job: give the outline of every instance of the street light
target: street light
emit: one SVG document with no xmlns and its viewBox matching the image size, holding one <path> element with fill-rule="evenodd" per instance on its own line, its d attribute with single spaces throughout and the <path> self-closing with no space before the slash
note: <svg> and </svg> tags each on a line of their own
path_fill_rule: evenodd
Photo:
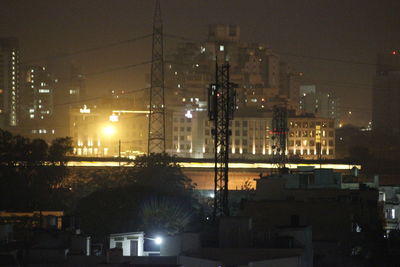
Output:
<svg viewBox="0 0 400 267">
<path fill-rule="evenodd" d="M 114 135 L 116 131 L 114 126 L 110 125 L 108 125 L 103 128 L 103 133 L 108 136 Z"/>
<path fill-rule="evenodd" d="M 154 238 L 144 237 L 146 239 L 151 240 L 155 242 L 155 244 L 160 245 L 163 243 L 163 238 L 159 236 L 158 236 Z"/>
<path fill-rule="evenodd" d="M 106 136 L 110 137 L 116 133 L 116 130 L 114 126 L 112 125 L 107 125 L 103 128 L 103 132 Z M 118 156 L 120 160 L 121 157 L 121 141 L 119 138 L 118 143 Z M 120 165 L 120 161 L 119 160 L 119 165 Z"/>
</svg>

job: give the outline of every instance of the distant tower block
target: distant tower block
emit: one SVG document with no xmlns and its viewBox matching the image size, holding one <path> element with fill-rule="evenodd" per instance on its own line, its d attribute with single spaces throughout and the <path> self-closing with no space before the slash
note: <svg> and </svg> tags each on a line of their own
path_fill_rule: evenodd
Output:
<svg viewBox="0 0 400 267">
<path fill-rule="evenodd" d="M 165 152 L 165 115 L 164 92 L 164 68 L 163 45 L 163 28 L 161 14 L 160 1 L 157 0 L 154 17 L 153 28 L 152 54 L 151 75 L 150 99 L 149 106 L 149 112 L 148 150 L 148 154 L 153 153 L 161 153 Z"/>
</svg>

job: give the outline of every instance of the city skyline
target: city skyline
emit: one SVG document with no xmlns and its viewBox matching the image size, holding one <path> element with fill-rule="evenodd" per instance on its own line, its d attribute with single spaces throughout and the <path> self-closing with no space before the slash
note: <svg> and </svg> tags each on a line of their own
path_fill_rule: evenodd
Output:
<svg viewBox="0 0 400 267">
<path fill-rule="evenodd" d="M 302 1 L 290 4 L 281 2 L 277 4 L 272 1 L 255 1 L 250 4 L 245 4 L 238 1 L 221 1 L 215 4 L 210 1 L 195 2 L 179 1 L 161 2 L 165 32 L 171 34 L 198 40 L 205 40 L 208 23 L 235 23 L 241 27 L 242 42 L 264 42 L 304 74 L 304 82 L 315 84 L 324 91 L 333 93 L 340 99 L 345 110 L 352 110 L 353 124 L 364 125 L 371 119 L 371 91 L 374 72 L 376 55 L 383 46 L 388 44 L 386 34 L 392 38 L 392 47 L 398 44 L 395 36 L 391 36 L 397 24 L 391 11 L 396 3 L 392 1 L 385 1 L 383 5 L 369 2 L 353 1 L 349 3 L 338 3 L 334 6 L 313 1 Z M 14 3 L 10 1 L 3 1 L 3 13 L 0 19 L 0 36 L 17 36 L 20 41 L 22 62 L 46 64 L 43 58 L 63 52 L 72 52 L 142 36 L 151 33 L 153 6 L 152 1 L 118 1 L 112 6 L 105 1 L 71 1 L 67 3 L 55 1 L 42 1 L 35 3 Z M 64 59 L 74 61 L 83 74 L 89 74 L 117 67 L 148 61 L 151 55 L 150 46 L 150 37 L 139 41 L 79 54 Z M 109 90 L 129 90 L 145 87 L 145 74 L 149 72 L 150 64 L 144 65 L 138 67 L 86 76 L 86 83 L 89 94 L 94 96 Z M 178 40 L 169 38 L 166 41 L 166 54 L 173 49 Z M 179 23 L 189 16 L 190 10 L 196 10 L 190 24 Z M 45 23 L 49 18 L 53 23 Z"/>
</svg>

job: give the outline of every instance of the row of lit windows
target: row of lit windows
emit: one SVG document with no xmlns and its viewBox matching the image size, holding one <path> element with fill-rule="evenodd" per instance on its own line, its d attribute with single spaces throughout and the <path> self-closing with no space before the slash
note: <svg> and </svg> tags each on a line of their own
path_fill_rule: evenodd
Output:
<svg viewBox="0 0 400 267">
<path fill-rule="evenodd" d="M 289 128 L 315 128 L 315 126 L 320 126 L 323 128 L 327 128 L 329 125 L 329 128 L 334 128 L 334 123 L 335 122 L 331 121 L 329 123 L 325 121 L 307 122 L 294 121 L 290 121 L 289 124 Z"/>
<path fill-rule="evenodd" d="M 174 117 L 173 121 L 176 123 L 178 122 L 183 123 L 188 122 L 186 123 L 191 123 L 192 119 L 191 121 L 191 118 L 180 118 Z"/>
<path fill-rule="evenodd" d="M 289 131 L 289 137 L 315 137 L 315 131 L 313 130 L 309 131 L 305 130 L 301 131 Z M 321 136 L 324 137 L 328 136 L 327 135 L 330 137 L 334 137 L 334 131 L 328 131 L 322 130 L 321 132 Z"/>
<path fill-rule="evenodd" d="M 289 149 L 288 152 L 289 155 L 312 155 L 310 156 L 319 154 L 317 150 L 312 149 L 306 150 L 295 150 Z M 332 155 L 332 157 L 334 152 L 333 149 L 323 149 L 320 151 L 320 155 Z"/>
<path fill-rule="evenodd" d="M 191 137 L 190 135 L 186 136 L 186 139 L 185 136 L 179 136 L 179 139 L 178 136 L 174 136 L 174 141 L 179 141 L 177 140 L 182 141 L 191 141 Z"/>
<path fill-rule="evenodd" d="M 313 140 L 295 140 L 290 140 L 289 142 L 289 146 L 291 147 L 295 146 L 297 147 L 304 146 L 315 146 L 316 142 Z M 332 140 L 326 140 L 325 139 L 321 140 L 321 146 L 326 146 L 328 143 L 328 146 L 334 146 L 334 141 Z"/>
<path fill-rule="evenodd" d="M 54 129 L 50 130 L 44 129 L 35 129 L 31 131 L 33 134 L 46 134 L 48 133 L 55 134 L 55 130 Z"/>
<path fill-rule="evenodd" d="M 187 133 L 188 132 L 191 132 L 191 127 L 185 127 L 187 128 L 183 127 L 177 127 L 175 126 L 173 130 L 175 131 L 173 132 L 178 132 L 179 129 L 180 132 L 184 132 L 186 128 Z"/>
</svg>

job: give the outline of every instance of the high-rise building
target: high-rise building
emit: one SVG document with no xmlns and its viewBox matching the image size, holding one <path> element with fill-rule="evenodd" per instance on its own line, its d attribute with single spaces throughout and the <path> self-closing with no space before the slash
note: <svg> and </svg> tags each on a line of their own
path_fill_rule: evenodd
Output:
<svg viewBox="0 0 400 267">
<path fill-rule="evenodd" d="M 0 38 L 0 128 L 3 129 L 18 126 L 19 106 L 19 46 L 18 39 L 14 38 Z"/>
<path fill-rule="evenodd" d="M 53 122 L 54 116 L 53 117 L 54 107 L 53 101 L 54 93 L 54 83 L 49 72 L 42 66 L 27 66 L 22 68 L 20 80 L 21 94 L 22 96 L 20 103 L 20 131 L 23 135 L 34 138 L 36 137 L 48 140 L 54 139 L 55 130 L 53 126 Z"/>
<path fill-rule="evenodd" d="M 338 106 L 337 99 L 331 94 L 318 91 L 315 85 L 300 85 L 299 109 L 302 114 L 312 114 L 319 117 L 325 118 L 329 118 L 338 119 L 339 116 L 338 111 Z"/>
<path fill-rule="evenodd" d="M 377 61 L 376 75 L 374 80 L 374 84 L 372 93 L 372 128 L 374 132 L 389 135 L 400 134 L 400 50 L 393 50 L 378 54 Z"/>
<path fill-rule="evenodd" d="M 182 42 L 178 47 L 166 60 L 165 76 L 167 92 L 166 97 L 166 107 L 177 106 L 184 106 L 188 103 L 195 101 L 207 101 L 207 87 L 215 80 L 215 59 L 217 50 L 224 49 L 226 58 L 230 65 L 230 81 L 237 84 L 237 109 L 248 108 L 264 111 L 270 110 L 277 103 L 287 102 L 289 98 L 298 99 L 298 86 L 296 73 L 289 64 L 284 64 L 276 53 L 264 43 L 245 43 L 240 40 L 240 28 L 236 25 L 210 25 L 208 35 L 204 42 Z"/>
<path fill-rule="evenodd" d="M 67 61 L 57 61 L 49 63 L 49 68 L 51 71 L 54 82 L 54 92 L 53 96 L 54 108 L 54 121 L 55 133 L 57 137 L 64 136 L 68 136 L 70 132 L 70 109 L 75 106 L 84 103 L 82 102 L 85 98 L 85 81 L 79 70 L 71 63 Z"/>
</svg>

